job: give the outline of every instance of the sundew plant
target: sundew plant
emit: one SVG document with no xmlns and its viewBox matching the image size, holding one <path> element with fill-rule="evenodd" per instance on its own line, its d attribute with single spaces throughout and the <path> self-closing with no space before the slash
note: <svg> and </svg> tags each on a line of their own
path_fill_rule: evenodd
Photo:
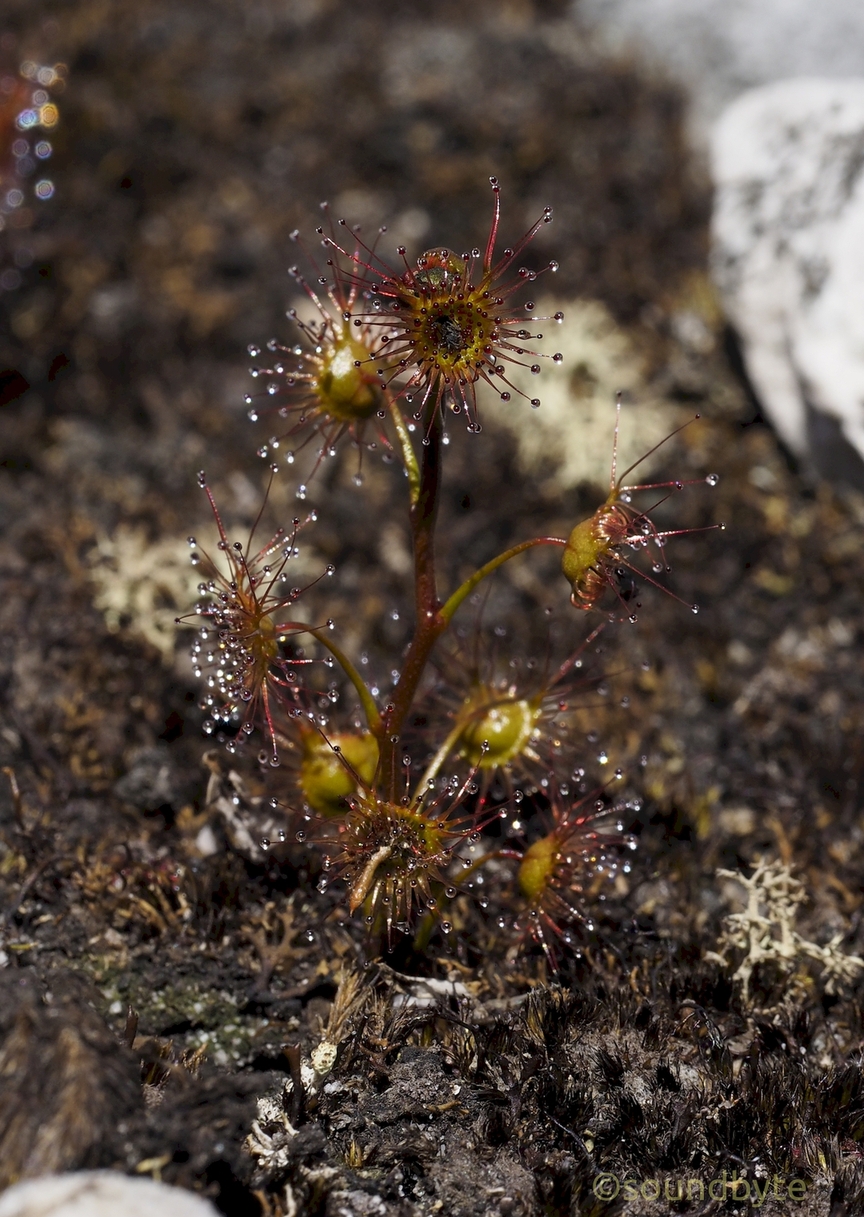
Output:
<svg viewBox="0 0 864 1217">
<path fill-rule="evenodd" d="M 525 388 L 562 354 L 541 349 L 565 316 L 538 317 L 529 290 L 540 275 L 555 274 L 556 261 L 537 272 L 522 265 L 523 252 L 552 214 L 548 208 L 514 245 L 499 248 L 500 190 L 493 177 L 493 218 L 485 248 L 458 253 L 439 245 L 411 264 L 400 246 L 395 269 L 354 228 L 324 212 L 317 255 L 294 233 L 304 263 L 290 272 L 315 314 L 309 321 L 292 308 L 293 340 L 250 349 L 258 389 L 248 397 L 250 419 L 266 427 L 270 438 L 258 451 L 273 467 L 306 467 L 308 481 L 340 445 L 384 451 L 404 467 L 403 502 L 412 537 L 414 621 L 409 646 L 392 663 L 396 683 L 385 695 L 365 678 L 361 661 L 343 650 L 333 621 L 309 622 L 298 606 L 307 587 L 292 584 L 300 531 L 314 522 L 315 512 L 294 518 L 268 539 L 230 540 L 203 472 L 199 477 L 218 523 L 217 551 L 209 554 L 191 537 L 192 559 L 202 572 L 193 657 L 204 686 L 205 730 L 220 737 L 234 754 L 248 748 L 266 771 L 286 833 L 315 853 L 309 883 L 330 901 L 338 890 L 351 914 L 363 920 L 371 950 L 389 950 L 406 937 L 419 947 L 453 932 L 453 910 L 461 898 L 484 903 L 490 885 L 504 894 L 513 949 L 540 949 L 554 968 L 572 943 L 574 927 L 590 928 L 591 906 L 627 861 L 635 842 L 624 829 L 631 808 L 617 791 L 623 775 L 592 789 L 568 714 L 580 687 L 582 658 L 610 620 L 635 621 L 642 583 L 663 584 L 666 541 L 679 532 L 659 528 L 649 512 L 684 482 L 644 483 L 612 468 L 608 499 L 564 536 L 534 536 L 490 557 L 458 586 L 443 588 L 436 567 L 436 530 L 449 418 L 464 419 L 472 444 L 482 445 L 482 398 L 488 393 L 529 412 L 541 402 Z M 560 549 L 561 596 L 571 616 L 573 641 L 567 659 L 527 678 L 482 657 L 482 645 L 451 647 L 432 680 L 429 664 L 476 590 L 500 567 L 539 546 Z M 359 716 L 339 709 L 321 717 L 314 669 L 321 663 L 339 668 L 357 696 Z M 413 713 L 434 683 L 435 713 Z M 296 499 L 303 504 L 309 487 L 298 480 Z M 318 578 L 339 578 L 329 566 Z"/>
</svg>

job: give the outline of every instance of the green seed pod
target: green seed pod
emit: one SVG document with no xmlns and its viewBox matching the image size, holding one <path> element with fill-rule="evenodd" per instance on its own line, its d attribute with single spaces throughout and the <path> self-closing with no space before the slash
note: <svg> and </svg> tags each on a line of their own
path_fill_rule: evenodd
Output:
<svg viewBox="0 0 864 1217">
<path fill-rule="evenodd" d="M 521 755 L 530 742 L 542 712 L 542 707 L 529 699 L 487 700 L 485 704 L 476 697 L 467 701 L 464 716 L 465 724 L 459 737 L 460 753 L 474 766 L 488 770 L 504 765 Z"/>
<path fill-rule="evenodd" d="M 558 858 L 560 847 L 557 836 L 554 832 L 534 842 L 527 850 L 518 869 L 518 882 L 521 891 L 528 901 L 533 903 L 542 897 L 553 875 Z"/>
<path fill-rule="evenodd" d="M 320 368 L 314 383 L 314 390 L 324 411 L 330 416 L 343 422 L 351 423 L 367 419 L 380 407 L 381 395 L 376 376 L 370 370 L 370 356 L 367 347 L 346 334 L 319 355 Z"/>
<path fill-rule="evenodd" d="M 346 815 L 348 798 L 357 793 L 357 784 L 352 769 L 367 786 L 373 781 L 378 762 L 378 745 L 373 736 L 367 733 L 357 734 L 346 733 L 335 735 L 329 741 L 311 731 L 303 740 L 303 758 L 299 767 L 298 780 L 301 792 L 309 806 L 320 815 L 330 818 Z"/>
<path fill-rule="evenodd" d="M 598 534 L 596 517 L 592 516 L 578 524 L 571 532 L 564 550 L 562 565 L 563 572 L 568 581 L 575 589 L 585 578 L 588 571 L 596 565 L 608 546 L 606 540 Z"/>
<path fill-rule="evenodd" d="M 588 906 L 619 873 L 622 852 L 636 847 L 634 839 L 625 833 L 614 808 L 603 808 L 592 794 L 572 805 L 553 786 L 550 791 L 551 831 L 525 849 L 517 874 L 518 889 L 526 904 L 520 923 L 524 935 L 533 939 L 543 950 L 553 970 L 557 969 L 557 939 L 567 944 L 567 926 L 579 921 L 589 929 Z M 585 811 L 586 804 L 594 801 L 595 811 Z M 626 874 L 630 867 L 625 863 L 623 869 Z"/>
</svg>

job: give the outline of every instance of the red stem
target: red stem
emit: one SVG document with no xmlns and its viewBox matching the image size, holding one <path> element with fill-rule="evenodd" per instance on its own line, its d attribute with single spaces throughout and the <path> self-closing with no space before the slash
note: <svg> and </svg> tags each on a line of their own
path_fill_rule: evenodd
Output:
<svg viewBox="0 0 864 1217">
<path fill-rule="evenodd" d="M 413 537 L 415 580 L 415 630 L 392 697 L 382 716 L 379 774 L 389 791 L 390 800 L 398 797 L 400 776 L 399 737 L 435 642 L 448 624 L 440 617 L 435 571 L 434 532 L 439 500 L 443 425 L 441 404 L 435 394 L 431 394 L 427 411 L 431 411 L 431 418 L 424 419 L 423 435 L 429 440 L 423 445 L 419 495 L 409 511 Z"/>
</svg>

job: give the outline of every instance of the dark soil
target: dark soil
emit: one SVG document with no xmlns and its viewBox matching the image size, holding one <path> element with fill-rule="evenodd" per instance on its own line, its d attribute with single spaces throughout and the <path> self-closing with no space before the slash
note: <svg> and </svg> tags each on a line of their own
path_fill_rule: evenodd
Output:
<svg viewBox="0 0 864 1217">
<path fill-rule="evenodd" d="M 26 246 L 33 255 L 19 290 L 2 295 L 0 753 L 6 774 L 0 796 L 0 1186 L 47 1171 L 107 1164 L 208 1193 L 224 1213 L 473 1217 L 742 1210 L 732 1189 L 724 1200 L 597 1199 L 591 1188 L 602 1171 L 643 1182 L 731 1177 L 806 1181 L 805 1201 L 766 1199 L 763 1211 L 845 1215 L 864 1212 L 862 975 L 832 993 L 816 967 L 756 971 L 748 997 L 710 953 L 728 909 L 717 868 L 747 869 L 759 855 L 781 858 L 806 885 L 798 929 L 810 940 L 861 956 L 864 675 L 861 664 L 864 499 L 793 468 L 731 371 L 720 320 L 706 312 L 715 339 L 695 352 L 676 339 L 675 314 L 706 295 L 707 190 L 688 164 L 678 95 L 627 64 L 599 59 L 562 3 L 441 3 L 420 17 L 414 4 L 317 0 L 248 4 L 144 0 L 6 1 L 7 57 L 69 64 L 52 169 L 58 191 L 30 229 L 0 234 L 5 262 Z M 262 799 L 274 782 L 206 744 L 183 640 L 174 659 L 142 638 L 131 608 L 111 620 L 95 605 L 93 551 L 129 529 L 143 551 L 208 526 L 194 471 L 204 465 L 231 520 L 249 521 L 261 496 L 260 433 L 245 419 L 246 345 L 282 333 L 295 226 L 311 234 L 325 198 L 373 231 L 379 222 L 460 248 L 485 238 L 491 173 L 504 184 L 505 228 L 519 232 L 550 202 L 557 222 L 537 243 L 536 259 L 560 258 L 559 290 L 603 301 L 647 353 L 654 386 L 705 416 L 669 453 L 669 475 L 719 473 L 718 490 L 681 495 L 667 510 L 680 528 L 724 519 L 727 531 L 692 534 L 675 544 L 674 589 L 702 613 L 648 591 L 638 626 L 609 630 L 593 669 L 614 674 L 608 703 L 584 716 L 625 771 L 639 846 L 632 867 L 551 978 L 539 952 L 518 952 L 497 919 L 509 916 L 503 887 L 481 907 L 457 903 L 452 941 L 378 956 L 334 895 L 315 892 L 316 855 L 300 844 L 261 849 L 276 822 Z M 382 530 L 402 486 L 389 468 L 370 464 L 358 491 L 350 451 L 318 476 L 314 554 L 339 566 L 322 606 L 385 673 L 403 647 L 410 604 L 399 562 L 382 559 Z M 564 531 L 599 500 L 587 486 L 557 498 L 523 480 L 511 440 L 491 430 L 453 442 L 441 526 L 444 579 L 525 536 Z M 580 636 L 551 558 L 530 585 L 501 578 L 486 611 L 525 655 L 546 647 L 551 604 L 553 650 Z M 339 1046 L 333 1071 L 300 1085 L 299 1065 L 324 1038 Z M 598 744 L 571 740 L 590 769 Z M 245 1145 L 257 1117 L 259 1154 Z M 274 492 L 272 514 L 294 509 Z"/>
</svg>

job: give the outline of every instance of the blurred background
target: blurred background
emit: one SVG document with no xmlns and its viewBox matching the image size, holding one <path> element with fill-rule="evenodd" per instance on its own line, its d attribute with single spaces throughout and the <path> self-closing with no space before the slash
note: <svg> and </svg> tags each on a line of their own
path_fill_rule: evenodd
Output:
<svg viewBox="0 0 864 1217">
<path fill-rule="evenodd" d="M 624 390 L 623 460 L 634 460 L 697 411 L 703 418 L 658 454 L 657 476 L 721 479 L 716 490 L 696 485 L 663 509 L 674 527 L 728 526 L 670 544 L 670 587 L 701 614 L 649 589 L 638 626 L 608 631 L 604 660 L 633 694 L 629 708 L 611 698 L 602 740 L 643 802 L 641 841 L 620 948 L 704 953 L 698 934 L 725 909 L 713 875 L 767 852 L 794 866 L 806 884 L 819 935 L 851 934 L 847 950 L 861 952 L 862 613 L 864 282 L 864 9 L 851 3 L 778 0 L 436 0 L 3 0 L 0 36 L 0 760 L 16 777 L 0 791 L 5 826 L 27 824 L 1 877 L 20 956 L 46 970 L 71 959 L 99 983 L 113 1036 L 134 1003 L 142 1032 L 194 1046 L 232 1020 L 217 1066 L 272 1065 L 285 1025 L 243 1003 L 260 970 L 241 919 L 289 892 L 291 873 L 265 863 L 258 847 L 207 816 L 198 690 L 174 622 L 196 599 L 187 537 L 212 527 L 194 474 L 204 467 L 230 528 L 248 526 L 261 504 L 267 424 L 247 420 L 248 345 L 288 340 L 295 227 L 313 243 L 321 200 L 372 235 L 387 224 L 383 249 L 483 245 L 491 218 L 490 174 L 502 181 L 502 241 L 516 240 L 549 204 L 556 216 L 525 255 L 536 266 L 561 261 L 537 298 L 568 317 L 554 341 L 565 362 L 542 376 L 541 410 L 481 402 L 482 438 L 454 431 L 442 518 L 442 573 L 451 581 L 519 538 L 567 531 L 598 503 L 608 483 L 615 390 Z M 386 672 L 405 640 L 409 551 L 394 501 L 402 486 L 376 456 L 357 489 L 352 453 L 320 470 L 307 501 L 321 516 L 308 541 L 310 573 L 337 564 L 321 614 L 336 619 L 342 644 Z M 498 576 L 486 621 L 518 636 L 518 654 L 583 638 L 553 556 L 537 555 Z M 214 1133 L 166 1103 L 143 1141 L 116 1153 L 131 1164 L 187 1143 L 165 1178 L 186 1183 L 249 1172 L 241 1146 L 253 1111 L 248 1084 L 234 1131 L 213 1150 Z M 152 892 L 162 881 L 168 906 L 188 881 L 200 959 Z M 109 906 L 118 858 L 133 858 L 118 883 L 142 895 L 116 931 Z M 294 515 L 299 467 L 278 478 L 268 508 L 275 521 Z M 308 983 L 309 950 L 292 955 L 290 984 Z M 118 1120 L 106 1082 L 100 1119 L 109 1132 Z M 316 1024 L 297 988 L 290 1014 Z M 222 987 L 236 993 L 229 1011 L 213 1004 Z"/>
</svg>

